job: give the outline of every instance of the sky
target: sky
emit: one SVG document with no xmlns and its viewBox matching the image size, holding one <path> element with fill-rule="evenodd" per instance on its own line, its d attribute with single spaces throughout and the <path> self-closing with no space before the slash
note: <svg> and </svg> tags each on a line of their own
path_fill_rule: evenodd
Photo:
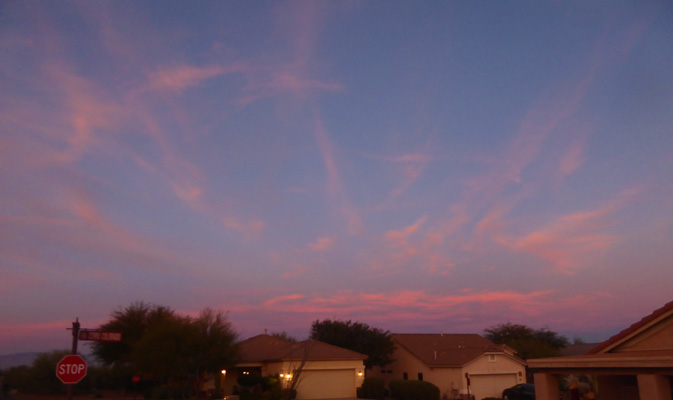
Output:
<svg viewBox="0 0 673 400">
<path fill-rule="evenodd" d="M 170 307 L 188 316 L 209 307 L 224 312 L 241 339 L 265 332 L 285 332 L 301 339 L 308 336 L 312 321 L 327 319 L 353 320 L 396 333 L 475 333 L 507 321 L 590 341 L 605 340 L 673 299 L 673 7 L 669 1 L 291 1 L 163 2 L 5 0 L 0 9 L 0 354 L 70 348 L 69 326 L 77 317 L 84 328 L 95 328 L 108 321 L 112 312 L 138 301 Z"/>
</svg>

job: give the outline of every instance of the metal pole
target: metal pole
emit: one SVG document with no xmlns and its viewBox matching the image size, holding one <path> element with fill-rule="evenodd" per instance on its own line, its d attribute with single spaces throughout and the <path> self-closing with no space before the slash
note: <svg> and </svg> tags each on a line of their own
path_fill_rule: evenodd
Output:
<svg viewBox="0 0 673 400">
<path fill-rule="evenodd" d="M 73 335 L 72 344 L 72 349 L 71 354 L 76 355 L 77 353 L 80 324 L 77 317 L 76 321 L 72 323 L 72 337 Z M 73 384 L 68 384 L 67 391 L 68 400 L 73 400 Z"/>
</svg>

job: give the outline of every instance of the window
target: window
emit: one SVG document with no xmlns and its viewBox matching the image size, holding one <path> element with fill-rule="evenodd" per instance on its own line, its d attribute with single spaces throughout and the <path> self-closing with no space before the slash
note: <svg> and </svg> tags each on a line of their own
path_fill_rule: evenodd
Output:
<svg viewBox="0 0 673 400">
<path fill-rule="evenodd" d="M 403 374 L 403 380 L 408 380 L 408 374 L 409 373 L 405 372 Z"/>
<path fill-rule="evenodd" d="M 418 379 L 419 381 L 423 381 L 423 374 L 424 373 L 420 372 L 418 374 Z"/>
<path fill-rule="evenodd" d="M 489 362 L 496 362 L 496 355 L 494 354 L 490 354 L 489 357 Z"/>
</svg>

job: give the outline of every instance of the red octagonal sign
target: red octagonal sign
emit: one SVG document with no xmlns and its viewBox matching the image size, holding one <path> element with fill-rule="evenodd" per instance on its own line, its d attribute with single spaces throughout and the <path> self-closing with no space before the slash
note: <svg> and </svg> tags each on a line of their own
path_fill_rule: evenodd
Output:
<svg viewBox="0 0 673 400">
<path fill-rule="evenodd" d="M 86 376 L 87 368 L 86 362 L 80 355 L 67 355 L 57 363 L 56 370 L 56 375 L 64 384 L 74 384 L 80 381 Z"/>
</svg>

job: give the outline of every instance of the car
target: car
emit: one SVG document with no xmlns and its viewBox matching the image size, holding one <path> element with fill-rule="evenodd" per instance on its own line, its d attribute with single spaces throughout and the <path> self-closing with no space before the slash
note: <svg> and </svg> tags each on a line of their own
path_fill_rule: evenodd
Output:
<svg viewBox="0 0 673 400">
<path fill-rule="evenodd" d="M 503 391 L 502 396 L 502 400 L 535 400 L 535 388 L 534 384 L 524 383 L 526 384 L 518 384 Z"/>
</svg>

